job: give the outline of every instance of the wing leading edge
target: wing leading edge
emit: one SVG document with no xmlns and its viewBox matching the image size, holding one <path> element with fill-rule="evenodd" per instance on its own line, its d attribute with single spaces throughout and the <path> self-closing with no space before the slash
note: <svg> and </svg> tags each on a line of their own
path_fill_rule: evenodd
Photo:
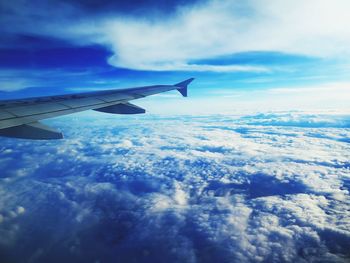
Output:
<svg viewBox="0 0 350 263">
<path fill-rule="evenodd" d="M 144 109 L 130 103 L 128 101 L 172 90 L 177 90 L 185 97 L 187 97 L 187 86 L 194 80 L 191 78 L 174 85 L 158 85 L 124 89 L 100 91 L 94 92 L 53 96 L 31 98 L 15 100 L 0 101 L 0 136 L 29 139 L 47 140 L 48 139 L 59 139 L 63 138 L 63 134 L 39 122 L 39 121 L 50 118 L 70 114 L 87 110 L 93 110 L 107 113 L 118 114 L 138 114 L 145 113 Z"/>
</svg>

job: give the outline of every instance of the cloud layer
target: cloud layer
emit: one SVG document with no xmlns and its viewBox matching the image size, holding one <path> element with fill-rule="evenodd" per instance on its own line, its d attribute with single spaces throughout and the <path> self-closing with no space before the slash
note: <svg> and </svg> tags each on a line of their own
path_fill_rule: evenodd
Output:
<svg viewBox="0 0 350 263">
<path fill-rule="evenodd" d="M 97 118 L 87 115 L 58 119 L 50 123 L 62 127 L 68 139 L 58 142 L 40 142 L 16 141 L 1 139 L 1 167 L 0 201 L 0 255 L 3 259 L 18 261 L 24 258 L 37 262 L 74 261 L 86 259 L 105 262 L 125 261 L 150 262 L 253 262 L 275 261 L 282 262 L 346 262 L 349 258 L 350 231 L 349 196 L 349 120 L 347 116 L 309 115 L 298 113 L 270 113 L 247 116 L 180 117 L 168 118 L 153 116 L 132 118 L 116 117 Z"/>
</svg>

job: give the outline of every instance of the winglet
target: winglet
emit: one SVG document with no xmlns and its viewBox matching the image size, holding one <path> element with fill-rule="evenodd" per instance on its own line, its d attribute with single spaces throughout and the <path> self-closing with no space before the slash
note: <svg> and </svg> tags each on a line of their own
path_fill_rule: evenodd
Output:
<svg viewBox="0 0 350 263">
<path fill-rule="evenodd" d="M 195 78 L 191 78 L 189 79 L 188 79 L 179 83 L 178 83 L 173 86 L 180 87 L 177 90 L 183 95 L 181 96 L 187 97 L 187 87 L 194 79 Z"/>
</svg>

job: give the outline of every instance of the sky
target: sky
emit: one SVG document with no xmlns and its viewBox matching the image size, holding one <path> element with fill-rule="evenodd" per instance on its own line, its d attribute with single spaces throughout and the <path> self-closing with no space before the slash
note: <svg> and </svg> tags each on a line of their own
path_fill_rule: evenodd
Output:
<svg viewBox="0 0 350 263">
<path fill-rule="evenodd" d="M 0 137 L 0 262 L 290 262 L 349 262 L 350 232 L 350 76 L 349 0 L 244 0 L 175 1 L 35 0 L 0 0 L 0 98 L 5 99 L 113 89 L 159 84 L 172 84 L 193 77 L 187 99 L 174 91 L 132 101 L 149 112 L 145 115 L 122 116 L 90 111 L 44 120 L 44 124 L 64 132 L 64 140 L 38 141 Z"/>
<path fill-rule="evenodd" d="M 80 1 L 37 1 L 16 0 L 0 2 L 0 94 L 4 99 L 140 86 L 156 84 L 172 84 L 193 76 L 197 79 L 191 86 L 190 101 L 180 101 L 175 92 L 139 101 L 154 113 L 224 113 L 239 110 L 324 110 L 335 109 L 348 110 L 349 93 L 350 49 L 350 32 L 347 27 L 350 21 L 347 11 L 350 7 L 350 3 L 344 0 L 279 1 L 275 0 L 171 1 Z"/>
</svg>

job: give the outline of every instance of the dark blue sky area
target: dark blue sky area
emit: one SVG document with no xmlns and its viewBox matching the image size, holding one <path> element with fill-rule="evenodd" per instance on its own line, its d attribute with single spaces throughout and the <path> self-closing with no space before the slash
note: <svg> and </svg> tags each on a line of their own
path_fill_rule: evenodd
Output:
<svg viewBox="0 0 350 263">
<path fill-rule="evenodd" d="M 59 40 L 54 47 L 50 47 L 45 44 L 41 47 L 25 48 L 0 49 L 0 68 L 30 68 L 34 69 L 47 68 L 64 68 L 68 69 L 85 68 L 89 68 L 94 67 L 98 68 L 103 67 L 110 67 L 107 63 L 107 57 L 110 56 L 110 52 L 104 48 L 97 46 L 87 46 L 83 47 L 59 45 Z"/>
<path fill-rule="evenodd" d="M 200 2 L 197 0 L 192 0 L 188 1 L 184 0 L 166 0 L 162 1 L 154 0 L 144 0 L 122 1 L 114 1 L 86 0 L 74 0 L 72 1 L 68 0 L 63 1 L 76 6 L 87 12 L 95 14 L 100 12 L 105 14 L 106 13 L 119 13 L 138 14 L 146 13 L 157 12 L 168 15 L 175 11 L 176 7 L 180 5 L 192 5 L 193 3 Z"/>
</svg>

